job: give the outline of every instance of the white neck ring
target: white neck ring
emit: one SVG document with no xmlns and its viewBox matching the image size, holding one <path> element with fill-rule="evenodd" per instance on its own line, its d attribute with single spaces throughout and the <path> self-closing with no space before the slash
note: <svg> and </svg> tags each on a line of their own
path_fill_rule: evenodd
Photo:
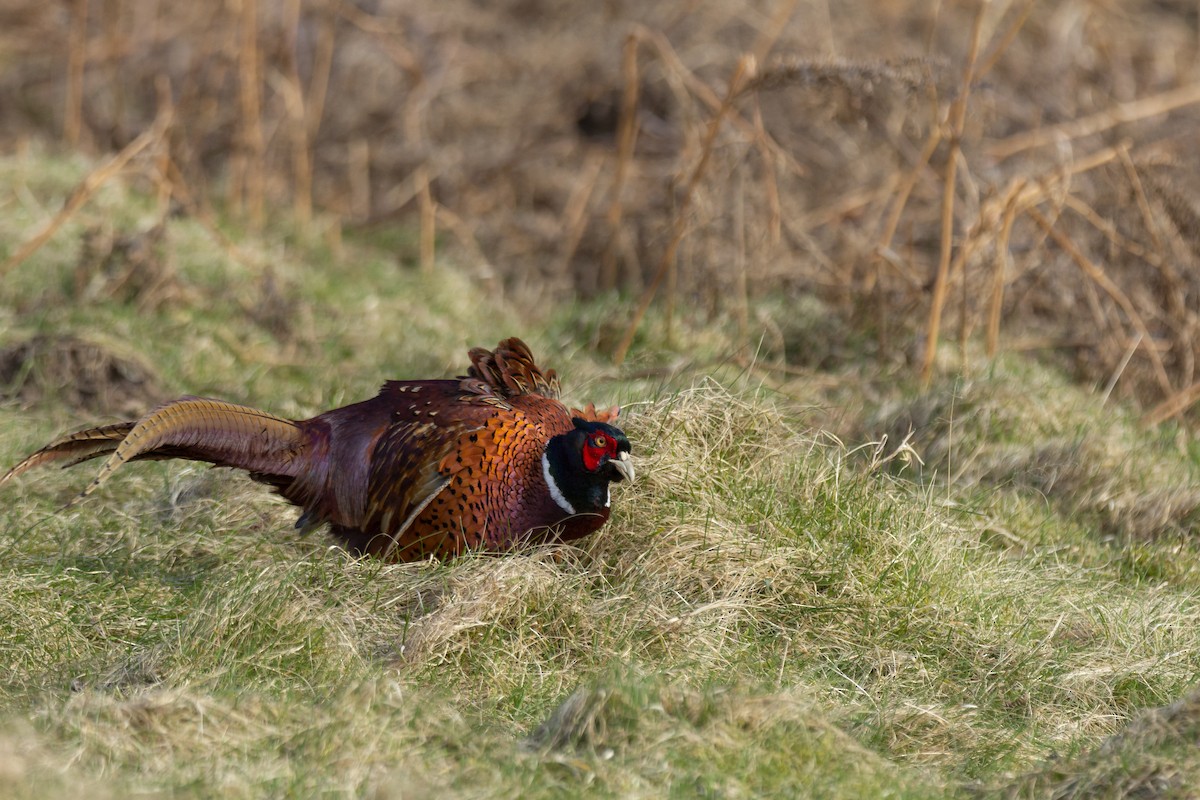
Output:
<svg viewBox="0 0 1200 800">
<path fill-rule="evenodd" d="M 568 514 L 573 516 L 577 513 L 573 505 L 565 498 L 554 479 L 550 469 L 550 464 L 547 455 L 544 453 L 541 460 L 542 466 L 543 476 L 552 497 L 557 505 Z"/>
</svg>

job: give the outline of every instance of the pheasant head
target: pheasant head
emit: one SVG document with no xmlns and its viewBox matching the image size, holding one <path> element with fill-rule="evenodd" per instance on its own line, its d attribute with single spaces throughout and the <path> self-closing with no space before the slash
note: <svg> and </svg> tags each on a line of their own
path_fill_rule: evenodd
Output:
<svg viewBox="0 0 1200 800">
<path fill-rule="evenodd" d="M 587 421 L 575 416 L 573 430 L 549 439 L 542 458 L 543 476 L 556 504 L 569 515 L 599 513 L 608 509 L 610 503 L 609 486 L 611 482 L 634 481 L 634 471 L 630 457 L 631 445 L 623 431 L 605 422 Z"/>
</svg>

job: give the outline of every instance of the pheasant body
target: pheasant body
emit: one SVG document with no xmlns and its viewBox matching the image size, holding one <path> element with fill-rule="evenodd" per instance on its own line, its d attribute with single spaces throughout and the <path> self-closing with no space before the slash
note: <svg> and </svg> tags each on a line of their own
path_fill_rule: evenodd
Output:
<svg viewBox="0 0 1200 800">
<path fill-rule="evenodd" d="M 470 374 L 456 380 L 388 381 L 375 398 L 329 411 L 307 420 L 292 421 L 224 401 L 187 397 L 162 405 L 138 421 L 101 427 L 62 437 L 15 466 L 0 483 L 42 463 L 65 462 L 65 466 L 105 455 L 110 457 L 83 495 L 93 492 L 126 460 L 184 458 L 243 469 L 304 510 L 296 526 L 306 531 L 324 524 L 352 550 L 398 561 L 452 557 L 468 550 L 503 551 L 545 539 L 572 540 L 596 531 L 609 519 L 609 483 L 633 478 L 627 437 L 611 423 L 619 411 L 571 410 L 557 399 L 558 382 L 553 370 L 541 371 L 523 341 L 509 338 L 494 350 L 472 349 Z"/>
</svg>

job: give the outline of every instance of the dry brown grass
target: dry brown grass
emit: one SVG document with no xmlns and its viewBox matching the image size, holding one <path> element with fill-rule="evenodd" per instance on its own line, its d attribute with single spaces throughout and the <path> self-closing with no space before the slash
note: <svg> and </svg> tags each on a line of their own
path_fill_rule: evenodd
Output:
<svg viewBox="0 0 1200 800">
<path fill-rule="evenodd" d="M 1164 435 L 1160 442 L 1130 430 L 1138 425 L 1126 408 L 1107 406 L 1105 397 L 1079 398 L 1058 381 L 1045 376 L 1016 378 L 1003 367 L 998 367 L 998 376 L 940 382 L 929 394 L 919 397 L 892 397 L 849 436 L 886 436 L 895 442 L 907 436 L 923 462 L 918 469 L 925 477 L 969 491 L 973 487 L 1030 492 L 1049 500 L 1065 515 L 1094 527 L 1094 535 L 1123 543 L 1189 538 L 1200 520 L 1200 497 L 1194 469 L 1182 470 L 1161 460 L 1164 452 L 1180 453 L 1184 440 L 1172 442 Z"/>
<path fill-rule="evenodd" d="M 53 402 L 69 408 L 104 415 L 140 414 L 146 407 L 155 405 L 164 398 L 164 391 L 152 367 L 134 351 L 115 343 L 83 339 L 75 336 L 53 336 L 42 334 L 7 343 L 0 350 L 0 397 L 29 405 Z"/>
</svg>

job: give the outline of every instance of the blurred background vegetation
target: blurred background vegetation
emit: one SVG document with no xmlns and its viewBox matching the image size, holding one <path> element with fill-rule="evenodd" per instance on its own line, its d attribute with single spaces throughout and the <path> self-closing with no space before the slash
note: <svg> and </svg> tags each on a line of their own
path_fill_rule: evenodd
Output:
<svg viewBox="0 0 1200 800">
<path fill-rule="evenodd" d="M 662 305 L 668 337 L 676 324 L 727 324 L 738 339 L 738 355 L 789 367 L 867 357 L 930 379 L 937 342 L 957 342 L 959 362 L 972 361 L 967 342 L 1051 358 L 1087 383 L 1140 401 L 1155 421 L 1186 412 L 1200 395 L 1196 366 L 1200 276 L 1197 266 L 1198 6 L 1188 0 L 1067 0 L 1063 2 L 944 0 L 635 2 L 254 0 L 189 4 L 144 0 L 7 3 L 0 11 L 0 140 L 8 151 L 38 148 L 130 156 L 121 166 L 160 199 L 158 212 L 257 226 L 288 219 L 337 250 L 344 235 L 362 236 L 391 247 L 400 268 L 432 271 L 443 258 L 486 287 L 532 310 L 618 292 L 630 310 L 587 333 L 594 347 L 623 360 L 650 300 Z M 160 228 L 102 231 L 79 246 L 92 253 L 91 268 Z M 18 267 L 21 243 L 7 240 L 5 273 Z M 154 303 L 165 286 L 126 287 Z"/>
</svg>

